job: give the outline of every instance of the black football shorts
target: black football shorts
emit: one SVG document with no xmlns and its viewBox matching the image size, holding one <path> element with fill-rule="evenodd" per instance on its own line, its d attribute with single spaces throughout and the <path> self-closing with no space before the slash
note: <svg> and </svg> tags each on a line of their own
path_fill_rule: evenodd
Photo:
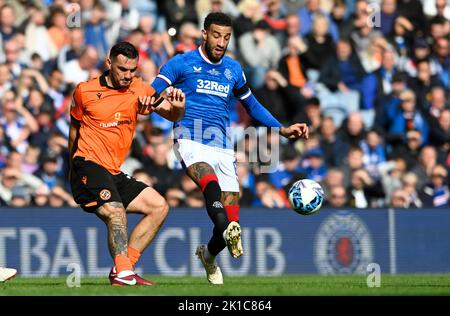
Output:
<svg viewBox="0 0 450 316">
<path fill-rule="evenodd" d="M 81 157 L 74 157 L 72 164 L 72 168 L 70 178 L 72 193 L 75 201 L 82 207 L 84 211 L 91 213 L 104 204 L 110 202 L 121 202 L 126 209 L 131 202 L 147 187 L 147 185 L 122 172 L 116 175 L 114 175 L 101 166 L 93 162 L 88 161 Z"/>
</svg>

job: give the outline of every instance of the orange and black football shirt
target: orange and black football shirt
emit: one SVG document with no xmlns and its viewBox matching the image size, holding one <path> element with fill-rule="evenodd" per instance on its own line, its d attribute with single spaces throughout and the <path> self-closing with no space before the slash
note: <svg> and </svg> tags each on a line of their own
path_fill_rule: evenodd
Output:
<svg viewBox="0 0 450 316">
<path fill-rule="evenodd" d="M 120 173 L 120 168 L 128 153 L 134 136 L 138 111 L 138 96 L 154 96 L 158 98 L 154 105 L 159 104 L 162 100 L 151 86 L 145 83 L 139 78 L 134 78 L 128 88 L 116 89 L 108 86 L 106 79 L 107 71 L 101 76 L 79 84 L 74 91 L 71 112 L 71 116 L 80 122 L 80 126 L 76 150 L 73 157 L 80 156 L 102 166 L 114 175 Z"/>
</svg>

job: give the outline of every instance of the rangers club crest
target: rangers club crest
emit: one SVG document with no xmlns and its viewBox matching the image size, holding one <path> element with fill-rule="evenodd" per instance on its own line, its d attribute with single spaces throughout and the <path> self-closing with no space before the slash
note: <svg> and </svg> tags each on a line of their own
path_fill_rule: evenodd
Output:
<svg viewBox="0 0 450 316">
<path fill-rule="evenodd" d="M 232 74 L 231 71 L 227 68 L 224 72 L 225 77 L 229 80 L 233 79 L 232 78 Z"/>
<path fill-rule="evenodd" d="M 320 226 L 316 235 L 314 251 L 314 256 L 315 264 L 320 274 L 341 274 L 350 273 L 365 274 L 367 265 L 373 261 L 373 242 L 369 230 L 362 220 L 358 216 L 346 211 L 340 211 L 327 217 Z"/>
</svg>

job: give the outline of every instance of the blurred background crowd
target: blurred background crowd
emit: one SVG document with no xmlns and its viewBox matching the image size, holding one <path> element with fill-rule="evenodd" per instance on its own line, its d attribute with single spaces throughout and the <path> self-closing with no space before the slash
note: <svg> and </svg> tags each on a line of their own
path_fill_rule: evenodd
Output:
<svg viewBox="0 0 450 316">
<path fill-rule="evenodd" d="M 326 192 L 326 204 L 330 207 L 394 207 L 401 208 L 448 207 L 450 196 L 448 186 L 450 160 L 449 53 L 450 3 L 444 0 L 110 0 L 54 1 L 48 0 L 0 0 L 0 205 L 18 207 L 30 206 L 75 207 L 68 183 L 68 158 L 67 141 L 69 129 L 71 96 L 76 83 L 101 75 L 104 70 L 104 61 L 110 47 L 119 41 L 126 40 L 138 47 L 140 57 L 138 75 L 151 84 L 162 65 L 174 55 L 195 49 L 200 44 L 203 19 L 210 11 L 222 11 L 232 16 L 234 28 L 228 55 L 240 61 L 253 92 L 281 123 L 308 122 L 311 138 L 288 143 L 269 133 L 268 140 L 269 149 L 280 151 L 280 162 L 268 173 L 261 173 L 264 157 L 255 162 L 250 157 L 257 151 L 258 141 L 242 132 L 247 127 L 255 124 L 236 99 L 231 101 L 229 108 L 237 151 L 237 171 L 241 184 L 241 205 L 245 207 L 288 207 L 287 190 L 294 181 L 306 177 L 321 182 Z M 171 124 L 156 115 L 140 117 L 132 150 L 123 167 L 123 171 L 152 186 L 166 197 L 172 207 L 204 207 L 203 195 L 183 172 L 172 151 Z"/>
</svg>

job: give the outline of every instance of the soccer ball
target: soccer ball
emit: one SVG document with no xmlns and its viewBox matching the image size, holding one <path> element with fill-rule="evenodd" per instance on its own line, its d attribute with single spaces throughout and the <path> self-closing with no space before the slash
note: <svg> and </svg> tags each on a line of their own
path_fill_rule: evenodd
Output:
<svg viewBox="0 0 450 316">
<path fill-rule="evenodd" d="M 324 192 L 320 184 L 315 181 L 308 179 L 303 179 L 294 183 L 290 189 L 288 195 L 289 201 L 294 211 L 302 215 L 309 215 L 313 214 L 318 211 L 321 207 L 323 203 L 324 199 Z"/>
</svg>

